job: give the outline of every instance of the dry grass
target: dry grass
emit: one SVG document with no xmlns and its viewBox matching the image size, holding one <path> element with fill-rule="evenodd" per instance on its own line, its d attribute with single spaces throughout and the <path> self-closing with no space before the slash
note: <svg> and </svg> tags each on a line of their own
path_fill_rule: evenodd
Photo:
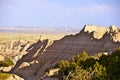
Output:
<svg viewBox="0 0 120 80">
<path fill-rule="evenodd" d="M 27 41 L 26 40 L 28 41 L 29 40 L 36 40 L 40 39 L 40 35 L 42 34 L 32 33 L 0 33 L 0 42 L 1 42 L 5 41 L 3 42 L 14 40 L 19 40 L 19 39 Z M 46 34 L 46 37 L 49 39 L 53 40 L 57 40 L 63 37 L 65 34 Z"/>
</svg>

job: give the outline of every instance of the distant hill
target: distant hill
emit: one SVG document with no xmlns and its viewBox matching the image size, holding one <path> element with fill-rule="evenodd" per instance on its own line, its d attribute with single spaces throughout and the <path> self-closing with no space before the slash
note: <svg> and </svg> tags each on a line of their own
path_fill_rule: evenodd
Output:
<svg viewBox="0 0 120 80">
<path fill-rule="evenodd" d="M 72 27 L 74 28 L 66 27 L 67 28 L 59 27 L 21 27 L 23 26 L 19 27 L 21 26 L 17 27 L 5 26 L 0 26 L 0 32 L 16 32 L 29 33 L 44 33 L 48 34 L 46 33 L 50 34 L 49 33 L 53 34 L 54 33 L 59 33 L 57 34 L 62 33 L 70 33 L 68 34 L 72 33 L 70 34 L 74 33 L 73 34 L 79 31 L 79 28 L 76 28 Z"/>
</svg>

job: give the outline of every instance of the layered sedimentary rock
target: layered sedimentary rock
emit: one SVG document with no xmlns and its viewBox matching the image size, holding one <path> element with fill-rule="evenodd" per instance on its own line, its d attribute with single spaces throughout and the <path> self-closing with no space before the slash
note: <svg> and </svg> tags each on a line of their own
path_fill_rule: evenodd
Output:
<svg viewBox="0 0 120 80">
<path fill-rule="evenodd" d="M 90 25 L 85 25 L 84 27 L 78 34 L 74 35 L 68 35 L 59 40 L 54 41 L 54 42 L 47 39 L 46 39 L 42 41 L 39 40 L 39 41 L 31 45 L 27 50 L 28 53 L 21 58 L 17 63 L 16 66 L 10 71 L 26 79 L 27 80 L 39 80 L 44 74 L 45 69 L 48 68 L 52 67 L 61 60 L 64 59 L 70 60 L 72 56 L 77 55 L 77 54 L 83 52 L 81 51 L 86 51 L 89 55 L 93 55 L 99 52 L 107 52 L 111 53 L 114 49 L 120 46 L 120 39 L 119 37 L 120 33 L 120 29 L 116 28 L 115 26 L 111 26 L 108 28 L 101 27 Z"/>
<path fill-rule="evenodd" d="M 33 44 L 34 42 L 30 42 L 30 41 L 23 41 L 23 40 L 18 40 L 18 41 L 9 41 L 9 42 L 2 42 L 0 43 L 0 56 L 1 57 L 0 60 L 2 60 L 2 58 L 4 57 L 4 58 L 11 58 L 12 56 L 14 62 L 15 62 L 20 59 L 22 56 L 25 55 L 27 52 L 26 50 L 28 49 L 28 48 L 31 44 Z M 2 57 L 2 56 L 4 56 Z"/>
<path fill-rule="evenodd" d="M 89 33 L 93 32 L 93 37 L 97 39 L 99 39 L 103 37 L 105 33 L 108 33 L 109 34 L 111 39 L 113 39 L 114 42 L 120 42 L 120 29 L 115 26 L 116 25 L 111 25 L 109 28 L 105 27 L 98 26 L 92 25 L 85 25 L 84 30 L 84 32 L 88 32 Z"/>
<path fill-rule="evenodd" d="M 19 53 L 21 48 L 23 48 L 22 45 L 26 43 L 27 42 L 25 42 L 18 40 L 19 41 L 14 41 L 4 42 L 0 43 L 0 54 L 4 55 L 5 56 L 9 56 Z"/>
</svg>

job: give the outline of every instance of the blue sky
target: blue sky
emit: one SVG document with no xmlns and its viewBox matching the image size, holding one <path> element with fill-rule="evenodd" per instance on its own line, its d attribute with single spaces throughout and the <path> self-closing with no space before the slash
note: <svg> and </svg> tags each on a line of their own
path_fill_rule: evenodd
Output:
<svg viewBox="0 0 120 80">
<path fill-rule="evenodd" d="M 0 25 L 3 26 L 26 26 L 39 27 L 37 26 L 44 27 L 83 27 L 84 24 L 92 24 L 105 26 L 114 25 L 120 26 L 120 0 L 0 0 Z"/>
</svg>

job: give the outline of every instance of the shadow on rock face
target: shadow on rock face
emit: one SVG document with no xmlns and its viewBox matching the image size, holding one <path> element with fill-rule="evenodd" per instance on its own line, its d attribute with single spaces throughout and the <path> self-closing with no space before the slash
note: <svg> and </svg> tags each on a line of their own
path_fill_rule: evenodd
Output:
<svg viewBox="0 0 120 80">
<path fill-rule="evenodd" d="M 86 51 L 89 55 L 93 55 L 99 52 L 101 52 L 105 51 L 110 52 L 114 50 L 116 48 L 120 46 L 120 44 L 119 42 L 115 42 L 111 39 L 111 35 L 110 34 L 106 32 L 101 39 L 95 39 L 93 36 L 93 32 L 89 33 L 82 30 L 81 32 L 75 35 L 68 35 L 59 40 L 54 41 L 50 46 L 49 44 L 49 40 L 45 39 L 47 40 L 40 41 L 40 40 L 34 44 L 31 45 L 27 50 L 28 53 L 21 58 L 17 63 L 13 69 L 12 68 L 11 72 L 17 74 L 22 77 L 26 79 L 27 80 L 39 80 L 42 75 L 43 77 L 45 69 L 48 68 L 53 67 L 55 64 L 64 59 L 70 60 L 72 56 L 76 55 L 82 52 L 82 51 Z"/>
</svg>

